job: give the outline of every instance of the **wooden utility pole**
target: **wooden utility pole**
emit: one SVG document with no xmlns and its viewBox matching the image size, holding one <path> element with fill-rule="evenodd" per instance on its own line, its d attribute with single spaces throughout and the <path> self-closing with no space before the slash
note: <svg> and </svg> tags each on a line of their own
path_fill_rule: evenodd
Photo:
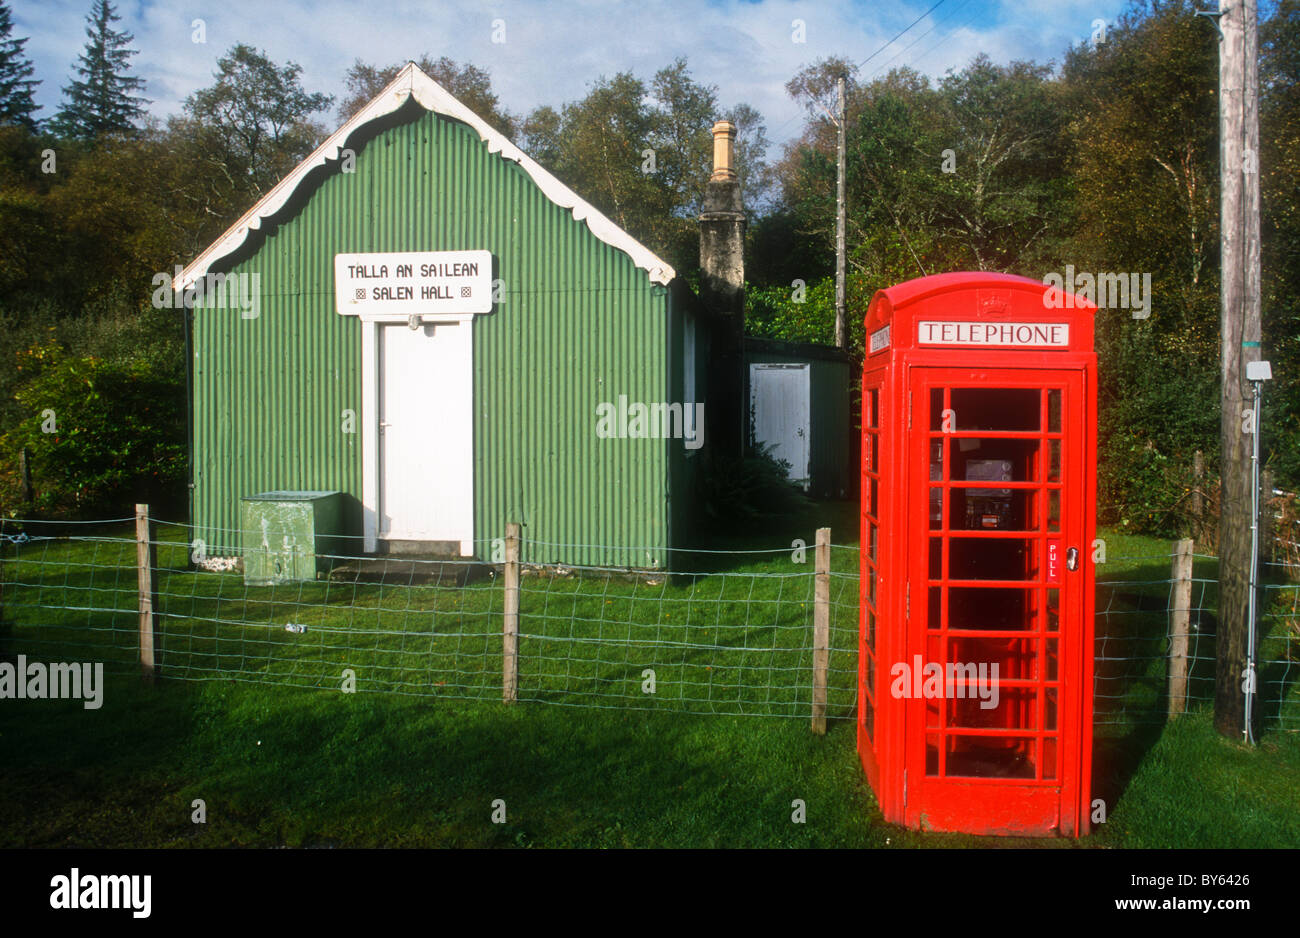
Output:
<svg viewBox="0 0 1300 938">
<path fill-rule="evenodd" d="M 1244 386 L 1245 365 L 1260 358 L 1260 201 L 1259 192 L 1257 0 L 1221 0 L 1219 19 L 1220 30 L 1221 232 L 1221 337 L 1222 373 L 1220 526 L 1219 530 L 1220 604 L 1216 646 L 1215 730 L 1235 739 L 1252 739 L 1245 725 L 1245 687 L 1257 680 L 1248 670 L 1249 595 L 1252 525 L 1252 428 L 1243 416 L 1252 391 Z"/>
<path fill-rule="evenodd" d="M 837 102 L 836 113 L 837 135 L 837 197 L 835 330 L 835 345 L 839 348 L 845 348 L 847 344 L 846 319 L 846 240 L 845 236 L 846 220 L 846 121 L 845 78 L 841 75 L 837 80 Z"/>
</svg>

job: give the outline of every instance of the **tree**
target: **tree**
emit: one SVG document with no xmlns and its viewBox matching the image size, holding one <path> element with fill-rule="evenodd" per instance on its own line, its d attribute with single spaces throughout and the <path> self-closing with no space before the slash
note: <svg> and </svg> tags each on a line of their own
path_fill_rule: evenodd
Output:
<svg viewBox="0 0 1300 938">
<path fill-rule="evenodd" d="M 434 60 L 425 54 L 416 63 L 419 68 L 482 119 L 508 137 L 513 137 L 518 129 L 519 120 L 501 107 L 498 97 L 492 90 L 490 76 L 487 71 L 469 63 L 461 64 L 445 56 Z M 339 108 L 339 120 L 346 121 L 371 100 L 394 79 L 406 63 L 400 63 L 381 68 L 363 62 L 358 58 L 344 77 L 348 93 Z"/>
<path fill-rule="evenodd" d="M 1153 298 L 1149 318 L 1135 321 L 1125 310 L 1100 310 L 1095 319 L 1099 360 L 1099 502 L 1102 521 L 1123 521 L 1138 530 L 1170 535 L 1186 531 L 1184 515 L 1194 452 L 1204 450 L 1213 465 L 1219 449 L 1219 400 L 1218 161 L 1218 78 L 1216 33 L 1188 0 L 1172 0 L 1124 15 L 1109 31 L 1105 43 L 1071 49 L 1063 71 L 1063 111 L 1069 114 L 1069 170 L 1074 193 L 1076 227 L 1065 256 L 1080 270 L 1150 272 Z"/>
<path fill-rule="evenodd" d="M 1300 0 L 1281 0 L 1270 18 L 1260 24 L 1261 142 L 1260 162 L 1262 211 L 1263 327 L 1264 357 L 1272 360 L 1275 379 L 1265 389 L 1262 445 L 1279 484 L 1290 491 L 1300 490 L 1300 297 L 1296 288 L 1300 281 Z"/>
<path fill-rule="evenodd" d="M 793 273 L 807 282 L 832 268 L 835 240 L 836 143 L 837 131 L 833 116 L 837 77 L 846 77 L 846 140 L 847 184 L 846 247 L 851 270 L 859 275 L 853 282 L 865 285 L 864 300 L 877 288 L 944 268 L 941 260 L 933 256 L 937 183 L 942 139 L 952 139 L 940 126 L 938 94 L 925 77 L 909 69 L 898 69 L 864 87 L 855 82 L 851 63 L 830 57 L 801 69 L 785 88 L 805 109 L 809 118 L 801 136 L 789 146 L 777 171 L 781 189 L 781 213 L 807 247 L 803 266 Z"/>
<path fill-rule="evenodd" d="M 837 104 L 837 81 L 843 76 L 846 86 L 846 106 L 855 96 L 858 89 L 856 81 L 857 66 L 842 57 L 829 56 L 803 68 L 784 86 L 787 94 L 805 108 L 809 118 L 802 143 L 811 144 L 808 133 L 812 132 L 822 148 L 834 151 L 836 145 L 834 121 L 834 114 Z"/>
<path fill-rule="evenodd" d="M 240 180 L 254 196 L 268 190 L 317 146 L 326 132 L 309 118 L 333 104 L 333 97 L 322 93 L 308 93 L 300 83 L 301 66 L 291 62 L 280 68 L 264 53 L 240 42 L 218 61 L 215 84 L 187 97 L 184 107 L 195 137 L 207 159 L 223 167 L 233 184 Z"/>
<path fill-rule="evenodd" d="M 175 373 L 179 357 L 166 364 L 140 356 L 109 359 L 70 355 L 50 340 L 17 353 L 16 366 L 27 378 L 14 394 L 26 417 L 0 438 L 5 471 L 0 472 L 0 488 L 7 504 L 15 504 L 13 469 L 21 449 L 30 452 L 37 510 L 53 512 L 94 513 L 109 510 L 131 500 L 157 503 L 160 498 L 174 504 L 182 494 L 186 467 L 184 386 L 182 374 Z"/>
<path fill-rule="evenodd" d="M 1057 227 L 1066 193 L 1061 123 L 1048 68 L 1025 63 L 996 66 L 980 55 L 963 70 L 949 73 L 936 87 L 914 70 L 898 69 L 864 86 L 846 80 L 848 214 L 846 237 L 850 264 L 883 287 L 899 279 L 958 269 L 1032 272 L 1041 241 Z M 781 167 L 785 206 L 803 217 L 805 230 L 833 250 L 835 128 L 831 114 L 836 74 L 852 67 L 833 58 L 803 69 L 786 87 L 808 110 L 810 124 Z"/>
<path fill-rule="evenodd" d="M 786 93 L 806 110 L 807 120 L 800 136 L 786 145 L 782 158 L 775 169 L 775 176 L 787 208 L 801 198 L 807 181 L 804 175 L 811 153 L 835 162 L 837 146 L 837 130 L 834 117 L 838 77 L 844 77 L 846 86 L 846 109 L 849 125 L 855 124 L 860 97 L 855 77 L 857 67 L 843 58 L 831 56 L 802 68 L 785 86 Z"/>
<path fill-rule="evenodd" d="M 645 148 L 652 146 L 655 121 L 647 103 L 649 89 L 630 72 L 622 72 L 609 79 L 599 78 L 583 100 L 564 105 L 561 114 L 561 127 L 555 141 L 559 148 L 554 171 L 629 233 L 658 247 L 671 241 L 665 229 L 672 209 L 671 195 L 654 175 L 641 169 L 646 163 Z"/>
<path fill-rule="evenodd" d="M 58 301 L 66 284 L 59 284 L 53 270 L 58 258 L 66 256 L 63 236 L 64 220 L 56 216 L 47 194 L 58 175 L 41 173 L 43 141 L 20 123 L 0 126 L 0 304 L 10 312 L 41 301 Z M 71 154 L 60 154 L 61 169 L 76 161 Z M 8 337 L 4 328 L 0 328 L 0 351 Z"/>
<path fill-rule="evenodd" d="M 701 209 L 706 183 L 712 169 L 712 125 L 725 118 L 736 125 L 735 166 L 747 210 L 751 213 L 765 202 L 771 186 L 771 171 L 765 160 L 768 144 L 765 125 L 757 110 L 744 102 L 728 108 L 719 104 L 717 86 L 697 83 L 690 74 L 687 59 L 680 57 L 654 75 L 650 85 L 652 129 L 650 141 L 656 153 L 656 172 L 660 182 L 673 193 L 675 211 L 693 223 Z"/>
<path fill-rule="evenodd" d="M 40 82 L 32 79 L 34 68 L 23 50 L 28 38 L 18 39 L 11 38 L 13 26 L 11 12 L 7 3 L 0 2 L 0 124 L 21 124 L 33 131 L 37 130 L 38 123 L 32 115 L 41 107 L 35 103 L 33 96 L 34 89 Z"/>
<path fill-rule="evenodd" d="M 536 109 L 523 121 L 521 136 L 525 149 L 581 195 L 682 272 L 698 267 L 698 216 L 712 161 L 712 124 L 727 117 L 737 124 L 736 167 L 744 196 L 751 209 L 764 200 L 771 175 L 764 158 L 767 146 L 764 124 L 755 110 L 744 103 L 729 109 L 718 104 L 716 87 L 698 84 L 691 76 L 685 59 L 679 59 L 657 72 L 648 85 L 629 71 L 595 81 L 584 99 L 566 104 L 558 111 L 547 106 Z"/>
<path fill-rule="evenodd" d="M 940 242 L 959 248 L 950 254 L 949 266 L 1040 274 L 1034 267 L 1034 253 L 1060 220 L 1065 201 L 1063 119 L 1051 78 L 1051 67 L 1021 61 L 997 67 L 983 53 L 961 72 L 947 74 L 940 84 L 938 99 L 940 133 L 931 135 L 930 167 L 940 166 L 944 151 L 951 150 L 952 172 L 925 172 L 932 197 Z"/>
<path fill-rule="evenodd" d="M 92 139 L 104 133 L 130 133 L 143 115 L 147 100 L 132 93 L 144 89 L 143 79 L 128 75 L 130 57 L 138 52 L 128 47 L 134 38 L 129 32 L 113 30 L 110 25 L 120 19 L 109 0 L 95 0 L 89 15 L 86 33 L 89 40 L 74 69 L 81 79 L 74 79 L 64 90 L 65 100 L 55 119 L 56 130 L 65 136 Z"/>
</svg>

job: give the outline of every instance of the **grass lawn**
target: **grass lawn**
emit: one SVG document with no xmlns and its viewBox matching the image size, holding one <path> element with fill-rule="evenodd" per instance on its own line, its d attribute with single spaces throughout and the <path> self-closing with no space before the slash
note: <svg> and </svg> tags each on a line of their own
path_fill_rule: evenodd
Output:
<svg viewBox="0 0 1300 938">
<path fill-rule="evenodd" d="M 855 552 L 834 551 L 831 722 L 827 737 L 812 736 L 807 723 L 811 567 L 794 567 L 789 554 L 699 558 L 709 576 L 646 581 L 584 577 L 525 577 L 520 704 L 500 704 L 500 587 L 490 579 L 459 587 L 350 583 L 245 589 L 239 576 L 188 572 L 180 546 L 160 549 L 163 664 L 172 677 L 150 688 L 129 673 L 133 664 L 134 546 L 105 541 L 37 542 L 3 555 L 5 616 L 14 622 L 10 650 L 64 660 L 104 660 L 114 667 L 100 710 L 86 711 L 78 700 L 0 702 L 0 846 L 420 846 L 917 847 L 1029 845 L 1069 849 L 1072 841 L 987 839 L 911 832 L 883 823 L 857 763 L 852 715 L 856 601 Z M 1300 847 L 1300 734 L 1273 727 L 1253 751 L 1216 735 L 1202 707 L 1166 727 L 1156 718 L 1163 709 L 1163 612 L 1148 607 L 1167 594 L 1167 543 L 1110 534 L 1105 579 L 1121 582 L 1101 591 L 1099 630 L 1124 649 L 1099 687 L 1095 788 L 1110 806 L 1108 822 L 1081 847 Z M 851 506 L 827 506 L 793 531 L 811 543 L 813 527 L 829 522 L 837 544 L 856 545 Z M 341 665 L 356 670 L 358 694 L 337 693 Z M 206 802 L 207 824 L 191 823 L 194 799 Z M 642 694 L 643 670 L 657 672 L 656 694 Z M 793 800 L 806 803 L 806 824 L 791 823 Z M 505 800 L 506 823 L 491 823 L 495 799 Z M 305 633 L 285 632 L 287 622 L 308 626 Z M 767 543 L 789 544 L 783 531 Z"/>
</svg>

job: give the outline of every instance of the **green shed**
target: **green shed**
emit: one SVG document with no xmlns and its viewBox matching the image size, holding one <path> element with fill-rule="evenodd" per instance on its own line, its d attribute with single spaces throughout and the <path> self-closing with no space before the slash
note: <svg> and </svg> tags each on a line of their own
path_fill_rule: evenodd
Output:
<svg viewBox="0 0 1300 938">
<path fill-rule="evenodd" d="M 693 479 L 699 468 L 708 330 L 697 327 L 698 307 L 671 267 L 588 204 L 410 63 L 393 81 L 179 274 L 172 285 L 193 303 L 191 519 L 210 556 L 240 555 L 241 499 L 269 491 L 341 492 L 340 532 L 348 554 L 414 551 L 487 560 L 509 521 L 525 525 L 525 561 L 666 568 L 670 549 L 688 541 Z"/>
</svg>

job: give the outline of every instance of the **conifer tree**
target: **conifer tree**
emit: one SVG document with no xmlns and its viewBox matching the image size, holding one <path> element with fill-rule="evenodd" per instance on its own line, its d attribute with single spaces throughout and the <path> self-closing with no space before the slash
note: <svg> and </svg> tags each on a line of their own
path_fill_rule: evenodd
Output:
<svg viewBox="0 0 1300 938">
<path fill-rule="evenodd" d="M 130 132 L 135 129 L 135 122 L 143 116 L 146 99 L 132 94 L 143 89 L 145 83 L 142 79 L 128 75 L 130 57 L 139 51 L 128 48 L 134 37 L 129 32 L 114 30 L 111 25 L 120 19 L 109 0 L 94 0 L 86 31 L 89 40 L 74 69 L 79 77 L 63 89 L 65 100 L 55 119 L 55 129 L 66 136 L 90 139 L 102 133 Z"/>
<path fill-rule="evenodd" d="M 23 50 L 28 38 L 12 39 L 12 14 L 8 4 L 0 0 L 0 125 L 22 124 L 33 130 L 37 129 L 38 121 L 32 116 L 41 107 L 33 99 L 34 88 L 41 82 L 31 79 L 35 69 Z"/>
</svg>

